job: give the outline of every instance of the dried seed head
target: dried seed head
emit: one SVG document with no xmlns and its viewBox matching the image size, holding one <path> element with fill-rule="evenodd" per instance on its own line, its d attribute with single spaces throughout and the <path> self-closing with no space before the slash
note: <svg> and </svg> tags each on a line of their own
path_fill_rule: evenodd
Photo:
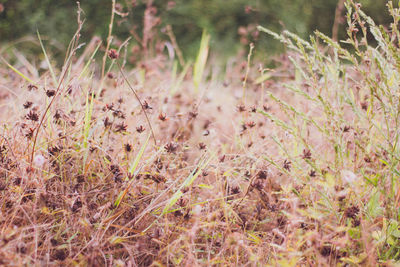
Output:
<svg viewBox="0 0 400 267">
<path fill-rule="evenodd" d="M 55 95 L 56 91 L 54 90 L 48 90 L 47 89 L 46 94 L 48 97 L 53 97 Z"/>
<path fill-rule="evenodd" d="M 264 170 L 262 170 L 257 173 L 257 178 L 262 179 L 266 179 L 268 176 L 268 172 Z"/>
<path fill-rule="evenodd" d="M 108 52 L 108 56 L 112 59 L 117 59 L 119 56 L 118 52 L 114 49 L 110 49 Z"/>
<path fill-rule="evenodd" d="M 285 169 L 290 172 L 291 168 L 291 162 L 287 160 L 284 160 L 283 167 Z"/>
<path fill-rule="evenodd" d="M 246 111 L 246 107 L 242 104 L 241 104 L 237 106 L 237 108 L 239 112 L 243 112 Z"/>
<path fill-rule="evenodd" d="M 104 127 L 107 128 L 111 127 L 112 123 L 108 117 L 106 117 L 103 122 L 104 123 Z"/>
<path fill-rule="evenodd" d="M 158 117 L 158 119 L 162 121 L 166 121 L 167 119 L 167 117 L 165 113 L 163 112 L 161 112 Z"/>
<path fill-rule="evenodd" d="M 26 116 L 26 117 L 28 120 L 37 121 L 39 120 L 39 116 L 35 111 L 31 110 Z"/>
<path fill-rule="evenodd" d="M 349 131 L 351 127 L 349 126 L 344 126 L 343 128 L 343 132 L 348 132 Z"/>
<path fill-rule="evenodd" d="M 31 84 L 28 85 L 28 90 L 30 91 L 38 89 L 39 88 L 35 85 Z"/>
<path fill-rule="evenodd" d="M 140 126 L 136 127 L 136 131 L 139 133 L 141 133 L 145 131 L 145 126 L 144 128 L 141 124 Z"/>
<path fill-rule="evenodd" d="M 26 101 L 23 105 L 24 108 L 26 109 L 30 108 L 33 104 L 31 101 Z"/>
<path fill-rule="evenodd" d="M 128 143 L 124 145 L 124 148 L 126 152 L 131 152 L 132 150 L 132 145 Z"/>
<path fill-rule="evenodd" d="M 200 150 L 202 150 L 206 148 L 206 144 L 202 142 L 201 141 L 198 145 Z"/>
<path fill-rule="evenodd" d="M 147 110 L 148 109 L 152 109 L 152 108 L 148 103 L 146 100 L 144 101 L 143 102 L 143 108 Z"/>
<path fill-rule="evenodd" d="M 195 119 L 197 117 L 198 113 L 199 112 L 194 111 L 191 111 L 187 114 L 189 114 L 189 118 L 191 119 Z"/>
<path fill-rule="evenodd" d="M 120 122 L 122 123 L 116 125 L 115 130 L 117 132 L 122 132 L 126 131 L 127 127 L 126 123 L 125 125 L 124 122 Z"/>
<path fill-rule="evenodd" d="M 164 147 L 168 153 L 175 153 L 178 147 L 179 146 L 175 143 L 171 142 L 167 144 Z"/>
<path fill-rule="evenodd" d="M 310 150 L 308 149 L 304 149 L 303 152 L 302 158 L 305 159 L 311 159 L 311 157 L 312 155 Z"/>
<path fill-rule="evenodd" d="M 112 72 L 108 72 L 107 75 L 107 76 L 109 79 L 113 79 L 114 78 L 114 74 Z"/>
</svg>

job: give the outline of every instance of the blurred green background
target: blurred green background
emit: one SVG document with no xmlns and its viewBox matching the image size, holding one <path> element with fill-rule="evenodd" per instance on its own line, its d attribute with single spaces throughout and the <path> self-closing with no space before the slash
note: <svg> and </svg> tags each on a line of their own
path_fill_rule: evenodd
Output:
<svg viewBox="0 0 400 267">
<path fill-rule="evenodd" d="M 178 0 L 174 1 L 154 0 L 152 14 L 160 19 L 160 23 L 153 29 L 161 39 L 170 40 L 164 30 L 166 25 L 171 25 L 179 45 L 182 49 L 186 58 L 195 55 L 203 27 L 212 34 L 212 51 L 226 55 L 230 55 L 236 52 L 238 48 L 258 38 L 258 46 L 270 53 L 277 52 L 278 44 L 263 36 L 257 36 L 254 31 L 256 25 L 261 25 L 276 31 L 287 29 L 303 37 L 307 36 L 317 29 L 331 36 L 331 32 L 338 0 Z M 61 53 L 66 47 L 77 27 L 76 18 L 77 5 L 75 0 L 0 0 L 0 40 L 3 45 L 27 36 L 36 36 L 36 28 L 48 40 L 52 40 L 54 45 Z M 98 34 L 104 41 L 107 35 L 111 6 L 111 0 L 81 0 L 81 7 L 84 12 L 85 23 L 83 28 L 82 39 L 87 41 Z M 114 34 L 122 41 L 132 35 L 132 29 L 141 39 L 144 14 L 148 0 L 117 0 L 117 9 L 123 13 L 130 13 L 126 17 L 116 16 Z M 360 2 L 364 10 L 379 23 L 386 24 L 391 23 L 386 7 L 386 0 L 365 0 Z M 345 24 L 341 24 L 339 35 L 343 37 Z"/>
</svg>

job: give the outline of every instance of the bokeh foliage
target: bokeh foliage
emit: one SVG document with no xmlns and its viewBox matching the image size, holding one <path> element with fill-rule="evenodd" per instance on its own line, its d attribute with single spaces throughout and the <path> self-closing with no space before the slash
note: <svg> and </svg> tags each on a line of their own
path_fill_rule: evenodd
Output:
<svg viewBox="0 0 400 267">
<path fill-rule="evenodd" d="M 153 5 L 157 7 L 157 14 L 161 19 L 161 23 L 157 29 L 161 32 L 162 27 L 168 24 L 172 25 L 179 44 L 187 55 L 192 54 L 199 41 L 203 27 L 207 29 L 212 35 L 214 49 L 227 53 L 234 52 L 240 43 L 240 37 L 237 30 L 241 26 L 256 25 L 260 24 L 275 31 L 287 29 L 305 38 L 317 29 L 330 36 L 334 18 L 335 10 L 338 0 L 195 0 L 178 0 L 174 1 L 154 0 Z M 0 30 L 1 42 L 8 42 L 29 35 L 35 35 L 38 28 L 41 34 L 57 41 L 65 47 L 76 29 L 76 1 L 70 0 L 0 0 L 5 9 L 0 14 Z M 81 0 L 81 6 L 84 12 L 85 22 L 82 38 L 87 40 L 96 35 L 106 38 L 111 6 L 111 0 Z M 130 36 L 129 31 L 134 28 L 140 35 L 143 22 L 143 16 L 148 0 L 117 0 L 122 12 L 130 12 L 127 17 L 118 19 L 114 32 L 121 40 Z M 389 23 L 384 0 L 379 1 L 365 0 L 361 1 L 363 9 L 379 23 L 385 24 Z M 264 44 L 269 51 L 274 51 L 276 47 L 264 40 Z M 166 39 L 167 35 L 161 33 Z"/>
</svg>

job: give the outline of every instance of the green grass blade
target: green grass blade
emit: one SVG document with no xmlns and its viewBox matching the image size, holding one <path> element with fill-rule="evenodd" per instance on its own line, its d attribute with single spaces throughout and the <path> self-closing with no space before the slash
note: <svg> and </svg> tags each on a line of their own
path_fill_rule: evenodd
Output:
<svg viewBox="0 0 400 267">
<path fill-rule="evenodd" d="M 78 81 L 81 78 L 89 66 L 98 50 L 102 43 L 100 42 L 97 46 L 96 48 L 87 62 L 82 70 L 80 76 L 79 74 Z"/>
<path fill-rule="evenodd" d="M 195 88 L 196 93 L 198 89 L 202 79 L 206 64 L 209 50 L 210 35 L 208 34 L 206 30 L 203 31 L 203 32 L 199 50 L 194 67 L 193 72 L 193 80 Z"/>
<path fill-rule="evenodd" d="M 8 62 L 3 59 L 3 60 L 8 67 L 12 70 L 18 75 L 27 81 L 32 84 L 37 84 L 34 81 L 29 78 L 19 71 L 14 67 L 8 63 Z"/>
<path fill-rule="evenodd" d="M 89 135 L 91 127 L 91 122 L 92 114 L 94 103 L 93 99 L 94 95 L 94 92 L 92 92 L 91 97 L 89 102 L 89 93 L 88 91 L 86 95 L 85 114 L 84 124 L 83 135 L 84 139 L 83 144 L 84 151 L 83 170 L 84 172 L 86 165 L 86 163 L 89 151 L 88 147 L 88 143 Z"/>
<path fill-rule="evenodd" d="M 132 165 L 130 166 L 129 171 L 130 174 L 133 175 L 143 154 L 145 149 L 146 148 L 151 135 L 152 134 L 149 134 L 142 146 L 135 159 Z"/>
<path fill-rule="evenodd" d="M 55 87 L 58 84 L 56 76 L 52 67 L 46 51 L 42 42 L 42 40 L 40 36 L 38 29 L 37 31 L 37 35 L 43 52 L 47 63 L 53 80 Z"/>
</svg>

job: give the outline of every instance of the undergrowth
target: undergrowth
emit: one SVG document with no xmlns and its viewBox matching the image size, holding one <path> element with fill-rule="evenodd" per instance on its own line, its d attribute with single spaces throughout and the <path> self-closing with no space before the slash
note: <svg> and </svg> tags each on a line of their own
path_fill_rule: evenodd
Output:
<svg viewBox="0 0 400 267">
<path fill-rule="evenodd" d="M 68 49 L 64 65 L 59 68 L 52 66 L 44 44 L 40 41 L 49 70 L 40 76 L 37 68 L 16 51 L 13 65 L 9 64 L 11 55 L 3 54 L 0 82 L 1 133 L 0 138 L 0 187 L 1 205 L 0 228 L 0 262 L 4 265 L 157 266 L 312 266 L 395 265 L 400 257 L 399 203 L 400 199 L 399 177 L 400 69 L 399 28 L 400 10 L 388 2 L 388 9 L 394 20 L 389 29 L 376 24 L 360 9 L 360 4 L 347 1 L 348 39 L 338 43 L 318 31 L 308 42 L 289 32 L 277 34 L 259 26 L 258 30 L 280 40 L 288 49 L 287 54 L 278 59 L 274 70 L 264 68 L 252 59 L 252 50 L 263 48 L 251 46 L 247 62 L 235 57 L 223 70 L 207 61 L 210 38 L 205 31 L 196 62 L 180 63 L 159 51 L 154 57 L 146 56 L 134 70 L 125 67 L 128 40 L 117 47 L 112 40 L 112 20 L 106 45 L 94 40 L 78 58 L 77 53 L 84 46 L 79 42 L 80 25 Z M 105 53 L 102 64 L 95 63 L 97 53 Z M 152 50 L 150 42 L 145 44 L 146 51 Z M 175 39 L 174 50 L 180 51 Z M 377 45 L 368 45 L 372 38 Z"/>
</svg>

